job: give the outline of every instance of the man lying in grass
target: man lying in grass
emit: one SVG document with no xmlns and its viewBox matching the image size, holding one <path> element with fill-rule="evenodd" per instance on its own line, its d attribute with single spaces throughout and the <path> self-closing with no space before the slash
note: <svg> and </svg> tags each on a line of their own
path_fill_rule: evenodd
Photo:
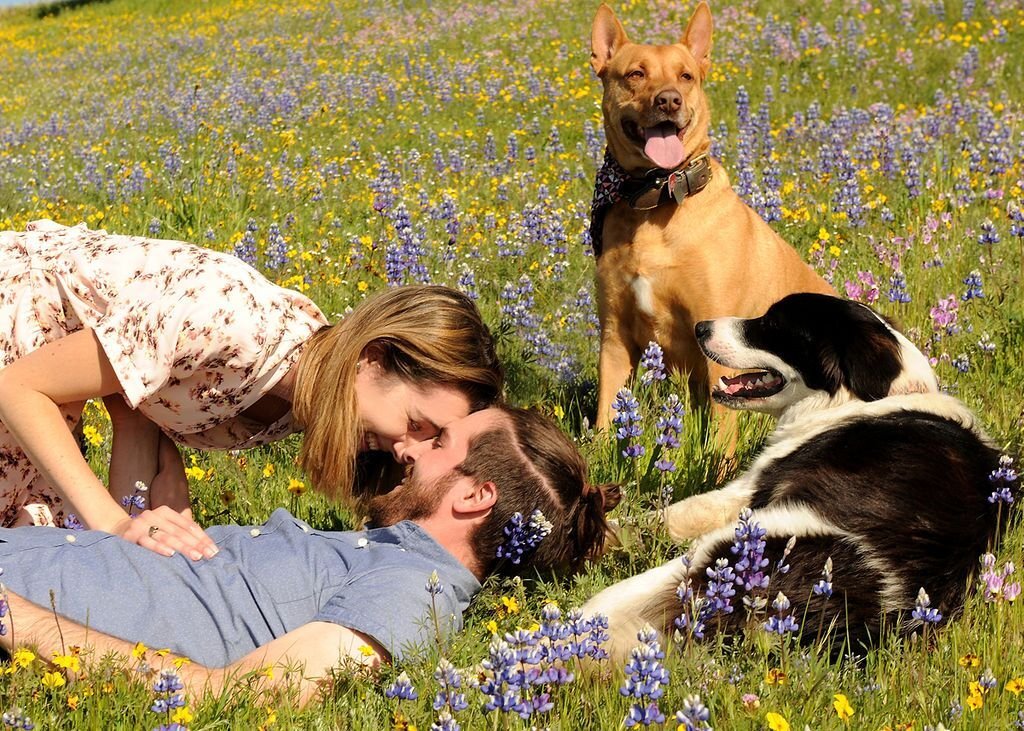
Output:
<svg viewBox="0 0 1024 731">
<path fill-rule="evenodd" d="M 487 574 L 575 569 L 601 550 L 606 526 L 604 512 L 617 502 L 617 492 L 586 483 L 586 466 L 573 444 L 549 420 L 535 413 L 509 407 L 494 407 L 451 423 L 434 439 L 407 452 L 407 477 L 393 492 L 372 499 L 370 520 L 379 527 L 363 531 L 329 532 L 315 531 L 280 508 L 263 527 L 217 526 L 208 529 L 220 551 L 213 559 L 195 563 L 179 553 L 167 558 L 103 532 L 30 527 L 0 530 L 0 563 L 8 589 L 13 630 L 0 640 L 5 649 L 34 644 L 46 658 L 68 646 L 93 647 L 97 657 L 111 650 L 128 655 L 137 641 L 192 659 L 180 669 L 184 683 L 193 693 L 208 689 L 216 693 L 235 676 L 270 665 L 302 669 L 299 690 L 304 701 L 331 669 L 350 661 L 375 668 L 382 661 L 406 658 L 431 641 L 436 631 L 460 629 L 463 611 Z M 280 683 L 291 674 L 280 671 L 272 675 Z M 50 610 L 51 591 L 60 620 Z"/>
</svg>

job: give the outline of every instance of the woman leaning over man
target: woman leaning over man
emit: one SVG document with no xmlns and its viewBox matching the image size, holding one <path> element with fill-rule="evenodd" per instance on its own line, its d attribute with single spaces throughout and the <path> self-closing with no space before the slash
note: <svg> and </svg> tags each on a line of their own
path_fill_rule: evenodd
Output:
<svg viewBox="0 0 1024 731">
<path fill-rule="evenodd" d="M 0 522 L 5 525 L 62 523 L 71 512 L 88 527 L 104 530 L 165 555 L 181 550 L 194 559 L 212 556 L 217 548 L 190 516 L 187 482 L 177 443 L 200 449 L 245 449 L 304 431 L 300 462 L 315 487 L 343 501 L 372 490 L 366 483 L 380 477 L 380 470 L 356 469 L 357 456 L 384 451 L 398 461 L 409 444 L 433 437 L 447 422 L 489 405 L 501 396 L 502 376 L 491 336 L 472 302 L 456 291 L 438 286 L 398 287 L 369 298 L 334 326 L 303 294 L 274 285 L 237 258 L 185 243 L 124 236 L 37 220 L 23 232 L 0 232 Z M 93 474 L 71 434 L 86 400 L 101 397 L 112 419 L 113 438 L 108 487 Z M 148 484 L 150 509 L 131 519 L 120 504 L 138 480 Z"/>
</svg>

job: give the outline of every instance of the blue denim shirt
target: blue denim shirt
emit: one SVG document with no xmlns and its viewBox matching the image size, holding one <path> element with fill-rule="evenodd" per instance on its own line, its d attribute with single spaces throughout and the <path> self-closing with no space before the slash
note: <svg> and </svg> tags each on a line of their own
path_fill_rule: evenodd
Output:
<svg viewBox="0 0 1024 731">
<path fill-rule="evenodd" d="M 434 634 L 433 607 L 443 629 L 461 629 L 461 615 L 480 586 L 473 574 L 415 523 L 405 521 L 394 526 L 355 532 L 317 532 L 279 508 L 263 526 L 216 526 L 207 530 L 221 551 L 212 559 L 195 562 L 180 554 L 167 558 L 103 532 L 31 527 L 0 529 L 0 565 L 3 582 L 15 593 L 42 607 L 49 607 L 52 589 L 58 613 L 106 634 L 157 648 L 168 648 L 206 666 L 223 667 L 272 640 L 312 621 L 332 622 L 371 636 L 399 660 L 429 644 Z M 444 585 L 433 601 L 425 586 L 434 569 Z"/>
</svg>

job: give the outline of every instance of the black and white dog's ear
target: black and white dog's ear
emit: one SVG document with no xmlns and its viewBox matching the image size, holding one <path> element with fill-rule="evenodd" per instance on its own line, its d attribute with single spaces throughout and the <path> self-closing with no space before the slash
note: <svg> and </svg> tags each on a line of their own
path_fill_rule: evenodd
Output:
<svg viewBox="0 0 1024 731">
<path fill-rule="evenodd" d="M 843 385 L 862 401 L 873 401 L 889 396 L 892 385 L 901 375 L 903 367 L 899 340 L 883 320 L 867 307 L 859 306 L 856 314 L 848 323 L 852 331 L 834 340 L 835 354 Z"/>
</svg>

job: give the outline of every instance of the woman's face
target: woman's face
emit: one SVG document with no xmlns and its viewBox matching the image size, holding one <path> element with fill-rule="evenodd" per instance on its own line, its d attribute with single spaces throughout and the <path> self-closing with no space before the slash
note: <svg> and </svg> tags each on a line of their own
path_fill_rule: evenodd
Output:
<svg viewBox="0 0 1024 731">
<path fill-rule="evenodd" d="M 402 461 L 405 450 L 411 445 L 434 438 L 446 424 L 469 414 L 469 400 L 463 393 L 453 387 L 436 385 L 417 386 L 385 372 L 373 361 L 363 361 L 355 380 L 356 399 L 362 433 L 359 452 L 380 450 L 390 452 L 396 460 Z"/>
</svg>

